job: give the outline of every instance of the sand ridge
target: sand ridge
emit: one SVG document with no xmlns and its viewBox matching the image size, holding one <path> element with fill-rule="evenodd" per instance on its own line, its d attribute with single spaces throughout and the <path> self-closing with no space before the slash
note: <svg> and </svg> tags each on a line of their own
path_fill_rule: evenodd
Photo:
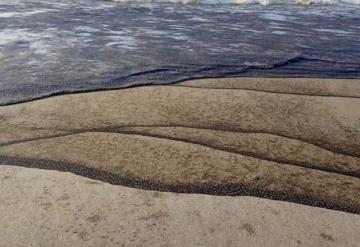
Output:
<svg viewBox="0 0 360 247">
<path fill-rule="evenodd" d="M 111 183 L 146 189 L 180 192 L 191 192 L 224 195 L 250 195 L 283 200 L 359 213 L 360 209 L 360 127 L 360 98 L 356 98 L 360 92 L 355 80 L 296 79 L 262 79 L 237 78 L 233 79 L 211 79 L 186 82 L 171 86 L 155 86 L 60 96 L 16 105 L 0 107 L 1 124 L 0 161 L 6 164 L 67 171 Z M 298 92 L 305 87 L 304 93 L 313 95 L 302 95 Z M 273 92 L 281 88 L 281 93 Z"/>
</svg>

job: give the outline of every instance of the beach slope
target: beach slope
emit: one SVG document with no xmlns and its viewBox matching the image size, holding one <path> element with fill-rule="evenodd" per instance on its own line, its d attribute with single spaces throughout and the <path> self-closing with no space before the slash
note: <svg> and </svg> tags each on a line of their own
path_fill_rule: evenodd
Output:
<svg viewBox="0 0 360 247">
<path fill-rule="evenodd" d="M 240 246 L 241 241 L 252 247 L 267 243 L 273 246 L 313 246 L 353 246 L 360 240 L 354 232 L 360 224 L 360 168 L 360 80 L 343 79 L 229 78 L 193 80 L 172 85 L 139 87 L 126 89 L 64 95 L 19 104 L 0 107 L 0 145 L 1 193 L 7 198 L 0 203 L 2 215 L 7 219 L 1 226 L 9 236 L 24 233 L 23 238 L 8 240 L 9 246 L 25 246 L 28 238 L 37 246 L 51 241 L 53 246 L 117 244 L 134 245 L 147 242 L 159 246 Z M 38 237 L 45 234 L 48 239 L 44 242 Z M 60 240 L 55 237 L 64 234 Z"/>
</svg>

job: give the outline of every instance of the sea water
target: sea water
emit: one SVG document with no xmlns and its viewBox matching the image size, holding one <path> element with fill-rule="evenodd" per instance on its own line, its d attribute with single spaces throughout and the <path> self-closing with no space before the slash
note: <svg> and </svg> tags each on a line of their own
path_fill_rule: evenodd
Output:
<svg viewBox="0 0 360 247">
<path fill-rule="evenodd" d="M 166 84 L 193 78 L 246 76 L 360 78 L 360 0 L 297 0 L 293 1 L 269 0 L 171 0 L 142 1 L 64 0 L 1 0 L 0 5 L 0 105 L 15 103 L 55 94 L 152 84 Z"/>
</svg>

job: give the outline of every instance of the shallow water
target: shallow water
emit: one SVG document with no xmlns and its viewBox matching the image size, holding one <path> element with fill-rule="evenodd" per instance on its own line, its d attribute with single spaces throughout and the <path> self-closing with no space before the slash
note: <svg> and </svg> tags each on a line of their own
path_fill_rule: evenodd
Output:
<svg viewBox="0 0 360 247">
<path fill-rule="evenodd" d="M 127 3 L 95 0 L 29 1 L 24 0 L 0 2 L 0 104 L 15 103 L 58 93 L 125 87 L 134 85 L 171 83 L 191 78 L 234 76 L 318 77 L 360 78 L 360 5 L 318 5 L 306 6 L 289 4 L 273 5 L 246 5 L 222 4 L 205 2 L 198 4 L 150 3 Z"/>
</svg>

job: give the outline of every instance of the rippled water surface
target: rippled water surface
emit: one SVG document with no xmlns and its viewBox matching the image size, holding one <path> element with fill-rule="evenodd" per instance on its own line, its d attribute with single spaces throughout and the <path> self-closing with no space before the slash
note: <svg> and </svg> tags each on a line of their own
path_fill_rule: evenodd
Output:
<svg viewBox="0 0 360 247">
<path fill-rule="evenodd" d="M 95 0 L 72 0 L 12 1 L 2 0 L 0 4 L 0 104 L 14 103 L 57 93 L 123 87 L 134 85 L 170 83 L 190 78 L 229 76 L 270 76 L 285 77 L 289 76 L 354 78 L 360 76 L 360 7 L 356 5 L 314 5 L 310 6 L 292 5 L 246 5 L 224 4 L 125 3 Z"/>
</svg>

